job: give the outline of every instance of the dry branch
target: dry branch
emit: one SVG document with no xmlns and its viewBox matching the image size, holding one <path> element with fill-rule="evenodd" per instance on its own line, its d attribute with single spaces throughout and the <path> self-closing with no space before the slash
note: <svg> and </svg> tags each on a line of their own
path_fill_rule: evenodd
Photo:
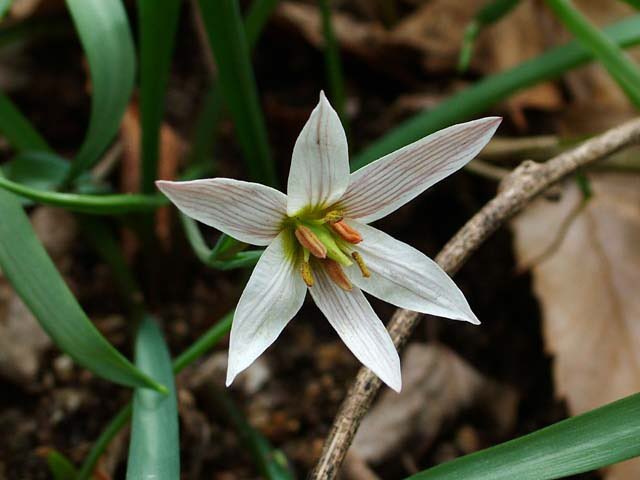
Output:
<svg viewBox="0 0 640 480">
<path fill-rule="evenodd" d="M 559 180 L 582 167 L 599 160 L 629 145 L 640 142 L 640 119 L 635 119 L 587 141 L 576 148 L 561 154 L 542 164 L 529 161 L 524 162 L 502 181 L 499 193 L 465 224 L 443 248 L 436 258 L 437 263 L 450 275 L 456 273 L 470 256 L 485 240 L 505 222 L 521 210 L 540 193 Z M 362 418 L 368 410 L 382 383 L 369 369 L 362 367 L 339 410 L 324 445 L 320 460 L 309 478 L 320 480 L 330 480 L 335 478 L 353 439 Z M 398 350 L 403 347 L 420 320 L 421 314 L 398 308 L 387 327 Z"/>
</svg>

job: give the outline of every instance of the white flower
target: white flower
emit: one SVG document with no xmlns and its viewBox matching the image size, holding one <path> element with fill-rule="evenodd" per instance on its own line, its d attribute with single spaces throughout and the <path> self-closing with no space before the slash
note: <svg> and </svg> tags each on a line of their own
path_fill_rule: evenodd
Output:
<svg viewBox="0 0 640 480">
<path fill-rule="evenodd" d="M 337 115 L 322 92 L 319 102 L 299 136 L 294 147 L 286 194 L 267 186 L 226 178 L 207 179 L 183 182 L 157 181 L 158 187 L 182 212 L 243 242 L 267 247 L 256 266 L 240 299 L 234 316 L 230 339 L 227 385 L 271 345 L 302 306 L 307 290 L 338 334 L 357 358 L 397 392 L 401 389 L 400 360 L 388 332 L 364 296 L 363 291 L 402 308 L 473 323 L 479 323 L 461 292 L 450 278 L 437 264 L 417 250 L 368 225 L 394 211 L 440 180 L 459 169 L 476 156 L 493 135 L 502 119 L 491 117 L 449 127 L 398 150 L 350 174 L 346 135 Z"/>
</svg>

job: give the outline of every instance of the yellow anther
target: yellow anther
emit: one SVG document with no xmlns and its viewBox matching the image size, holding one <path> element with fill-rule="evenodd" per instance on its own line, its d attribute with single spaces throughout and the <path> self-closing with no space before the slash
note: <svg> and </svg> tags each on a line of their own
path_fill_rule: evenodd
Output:
<svg viewBox="0 0 640 480">
<path fill-rule="evenodd" d="M 324 218 L 324 222 L 331 224 L 338 222 L 339 222 L 344 218 L 343 216 L 343 212 L 339 210 L 332 210 L 327 213 Z"/>
<path fill-rule="evenodd" d="M 324 259 L 327 255 L 327 248 L 320 240 L 316 234 L 309 228 L 303 225 L 299 225 L 295 231 L 295 235 L 301 245 L 307 249 L 315 257 Z"/>
<path fill-rule="evenodd" d="M 352 285 L 350 281 L 341 266 L 335 261 L 330 259 L 326 259 L 323 263 L 324 268 L 329 276 L 338 286 L 344 290 L 348 291 L 352 291 Z"/>
<path fill-rule="evenodd" d="M 354 260 L 358 266 L 360 270 L 363 277 L 368 278 L 370 277 L 370 272 L 361 255 L 357 252 L 352 252 L 351 256 Z"/>
<path fill-rule="evenodd" d="M 341 238 L 350 243 L 356 244 L 362 241 L 362 237 L 358 231 L 351 227 L 343 221 L 338 222 L 329 224 L 333 231 L 338 234 Z"/>
<path fill-rule="evenodd" d="M 303 261 L 300 269 L 303 280 L 308 287 L 312 287 L 314 284 L 314 280 L 309 262 L 305 261 Z"/>
</svg>

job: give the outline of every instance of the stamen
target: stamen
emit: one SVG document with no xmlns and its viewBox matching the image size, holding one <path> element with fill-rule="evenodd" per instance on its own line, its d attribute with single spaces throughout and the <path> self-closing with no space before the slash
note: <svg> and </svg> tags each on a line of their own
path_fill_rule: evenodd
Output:
<svg viewBox="0 0 640 480">
<path fill-rule="evenodd" d="M 295 231 L 295 235 L 302 246 L 309 250 L 310 253 L 316 257 L 324 259 L 327 255 L 327 249 L 314 232 L 304 225 L 299 225 Z"/>
<path fill-rule="evenodd" d="M 346 291 L 352 291 L 352 285 L 350 281 L 341 266 L 335 261 L 330 259 L 326 259 L 323 264 L 327 273 L 332 280 L 341 288 Z"/>
<path fill-rule="evenodd" d="M 343 217 L 343 212 L 340 210 L 332 210 L 326 214 L 324 218 L 324 222 L 331 224 L 342 221 Z"/>
<path fill-rule="evenodd" d="M 332 229 L 343 239 L 352 244 L 356 244 L 362 241 L 362 237 L 358 231 L 351 227 L 343 221 L 338 222 L 329 224 Z"/>
<path fill-rule="evenodd" d="M 352 252 L 351 256 L 354 260 L 358 266 L 360 270 L 363 277 L 365 278 L 369 278 L 370 276 L 370 272 L 361 255 L 357 252 Z"/>
<path fill-rule="evenodd" d="M 314 280 L 309 262 L 307 261 L 303 261 L 300 269 L 303 280 L 308 287 L 312 287 L 314 284 Z"/>
</svg>

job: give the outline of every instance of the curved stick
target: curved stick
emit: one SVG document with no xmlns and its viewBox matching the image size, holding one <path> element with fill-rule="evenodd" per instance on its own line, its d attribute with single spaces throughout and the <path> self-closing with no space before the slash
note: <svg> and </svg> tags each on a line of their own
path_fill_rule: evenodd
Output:
<svg viewBox="0 0 640 480">
<path fill-rule="evenodd" d="M 448 274 L 453 275 L 489 236 L 505 222 L 521 210 L 540 193 L 559 180 L 578 169 L 603 158 L 629 145 L 640 142 L 640 119 L 634 119 L 586 141 L 576 148 L 561 154 L 544 163 L 525 161 L 503 180 L 498 194 L 464 225 L 434 259 Z M 362 367 L 339 410 L 324 445 L 320 460 L 309 477 L 314 480 L 330 480 L 335 478 L 362 419 L 369 408 L 382 383 L 369 369 Z M 421 314 L 398 308 L 387 326 L 397 348 L 401 350 L 420 320 Z"/>
</svg>

